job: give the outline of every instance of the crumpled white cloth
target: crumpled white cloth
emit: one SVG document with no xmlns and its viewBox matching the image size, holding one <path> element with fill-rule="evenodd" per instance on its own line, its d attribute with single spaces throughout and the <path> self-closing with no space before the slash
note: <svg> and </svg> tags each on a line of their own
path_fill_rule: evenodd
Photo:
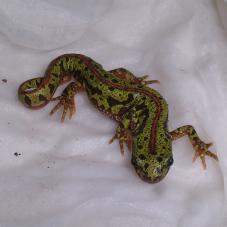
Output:
<svg viewBox="0 0 227 227">
<path fill-rule="evenodd" d="M 226 207 L 227 141 L 227 36 L 220 20 L 216 3 L 211 0 L 170 0 L 166 1 L 150 0 L 133 0 L 129 1 L 111 0 L 68 1 L 54 0 L 13 0 L 1 1 L 0 8 L 0 150 L 0 227 L 104 227 L 108 226 L 153 227 L 216 227 L 227 226 Z M 140 180 L 130 162 L 130 155 L 127 151 L 121 158 L 117 141 L 109 146 L 108 141 L 113 136 L 117 124 L 99 112 L 91 104 L 84 93 L 76 96 L 77 111 L 72 120 L 60 123 L 60 111 L 51 117 L 47 114 L 55 104 L 51 103 L 42 109 L 34 111 L 25 108 L 17 99 L 17 88 L 24 80 L 43 75 L 48 64 L 52 59 L 63 53 L 80 53 L 90 56 L 109 70 L 120 67 L 125 67 L 137 75 L 149 74 L 151 79 L 158 79 L 162 83 L 151 85 L 165 97 L 169 105 L 169 129 L 172 130 L 182 125 L 193 124 L 203 141 L 215 143 L 210 149 L 218 153 L 219 163 L 207 157 L 207 170 L 203 170 L 200 160 L 192 164 L 193 150 L 188 138 L 183 138 L 173 143 L 174 163 L 166 178 L 158 184 L 149 184 Z M 7 78 L 7 84 L 1 80 Z"/>
</svg>

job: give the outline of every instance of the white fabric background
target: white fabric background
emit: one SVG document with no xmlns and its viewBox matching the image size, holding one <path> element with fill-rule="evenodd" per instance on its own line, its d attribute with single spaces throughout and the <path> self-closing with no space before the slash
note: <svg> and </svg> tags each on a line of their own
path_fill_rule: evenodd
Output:
<svg viewBox="0 0 227 227">
<path fill-rule="evenodd" d="M 218 13 L 216 2 L 211 0 L 128 0 L 124 1 L 116 0 L 70 0 L 66 1 L 56 0 L 0 0 L 0 79 L 8 79 L 7 83 L 0 81 L 0 205 L 0 227 L 99 227 L 114 226 L 147 227 L 211 227 L 227 226 L 226 209 L 227 141 L 227 34 L 223 29 Z M 76 96 L 77 112 L 71 121 L 67 120 L 64 124 L 60 124 L 60 111 L 51 118 L 48 114 L 54 103 L 36 111 L 26 109 L 17 98 L 17 88 L 23 81 L 43 74 L 49 62 L 58 55 L 73 52 L 88 55 L 104 66 L 108 70 L 119 67 L 126 67 L 137 75 L 149 74 L 151 79 L 161 80 L 161 85 L 151 85 L 165 97 L 169 104 L 169 127 L 171 131 L 180 125 L 190 124 L 194 125 L 202 139 L 207 142 L 214 142 L 212 150 L 218 152 L 219 162 L 207 158 L 208 169 L 204 171 L 199 160 L 192 164 L 193 149 L 187 138 L 183 138 L 173 143 L 174 164 L 168 175 L 162 182 L 153 185 L 144 182 L 139 179 L 130 163 L 130 155 L 127 151 L 122 159 L 119 150 L 118 143 L 108 144 L 109 139 L 113 136 L 117 124 L 100 113 L 90 103 L 84 93 Z M 15 152 L 22 154 L 16 158 Z"/>
</svg>

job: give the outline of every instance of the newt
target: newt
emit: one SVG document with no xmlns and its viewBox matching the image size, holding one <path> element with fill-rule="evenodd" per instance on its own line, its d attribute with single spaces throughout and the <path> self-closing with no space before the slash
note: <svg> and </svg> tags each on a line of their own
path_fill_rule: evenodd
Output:
<svg viewBox="0 0 227 227">
<path fill-rule="evenodd" d="M 64 54 L 52 60 L 47 68 L 44 76 L 28 80 L 22 83 L 18 89 L 18 98 L 27 108 L 36 109 L 43 107 L 51 101 L 58 101 L 57 105 L 51 110 L 50 115 L 54 114 L 59 108 L 63 107 L 61 122 L 64 122 L 67 114 L 70 120 L 76 109 L 74 97 L 78 92 L 86 91 L 88 98 L 95 106 L 99 110 L 113 119 L 118 122 L 115 134 L 109 142 L 111 143 L 118 138 L 121 153 L 124 154 L 124 143 L 132 153 L 131 162 L 140 178 L 145 181 L 151 183 L 156 183 L 163 179 L 167 174 L 173 162 L 172 147 L 172 141 L 186 135 L 188 136 L 195 151 L 194 159 L 201 158 L 203 168 L 206 169 L 205 157 L 208 156 L 218 161 L 217 155 L 208 149 L 213 143 L 204 143 L 199 137 L 193 126 L 187 125 L 178 128 L 172 131 L 168 131 L 168 105 L 165 99 L 158 92 L 146 85 L 160 82 L 156 80 L 147 80 L 148 76 L 138 77 L 126 69 L 122 68 L 107 71 L 98 63 L 89 57 L 79 54 Z M 53 98 L 55 92 L 58 87 L 66 82 L 70 82 L 60 96 Z"/>
</svg>

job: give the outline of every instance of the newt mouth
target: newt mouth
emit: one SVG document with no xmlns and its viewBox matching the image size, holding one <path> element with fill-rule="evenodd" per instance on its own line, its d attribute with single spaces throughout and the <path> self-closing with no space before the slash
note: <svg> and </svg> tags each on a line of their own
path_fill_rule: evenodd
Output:
<svg viewBox="0 0 227 227">
<path fill-rule="evenodd" d="M 166 175 L 162 176 L 162 175 L 154 177 L 151 178 L 151 177 L 145 175 L 143 171 L 139 168 L 135 168 L 136 171 L 139 177 L 144 181 L 148 183 L 153 183 L 151 184 L 156 183 L 157 183 L 161 181 L 165 176 Z"/>
<path fill-rule="evenodd" d="M 167 166 L 163 166 L 162 170 L 160 170 L 159 174 L 154 174 L 156 173 L 152 174 L 155 176 L 149 176 L 148 172 L 145 171 L 139 166 L 135 163 L 135 159 L 132 159 L 131 161 L 134 167 L 136 172 L 140 178 L 144 181 L 148 183 L 157 183 L 161 181 L 166 175 L 168 173 L 169 169 L 170 166 L 166 165 Z"/>
</svg>

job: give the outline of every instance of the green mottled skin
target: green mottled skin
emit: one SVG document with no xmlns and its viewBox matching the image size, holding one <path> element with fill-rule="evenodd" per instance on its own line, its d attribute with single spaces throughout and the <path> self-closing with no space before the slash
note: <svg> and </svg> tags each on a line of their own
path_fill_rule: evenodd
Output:
<svg viewBox="0 0 227 227">
<path fill-rule="evenodd" d="M 141 178 L 146 181 L 152 183 L 158 182 L 165 176 L 173 162 L 172 151 L 172 140 L 187 134 L 189 137 L 196 151 L 197 156 L 209 155 L 216 159 L 216 155 L 208 151 L 208 145 L 201 141 L 192 126 L 184 126 L 169 133 L 167 128 L 168 114 L 168 106 L 164 98 L 156 91 L 147 86 L 142 79 L 136 77 L 128 71 L 122 68 L 110 71 L 104 70 L 102 66 L 90 58 L 79 54 L 67 54 L 58 57 L 52 61 L 48 67 L 44 77 L 35 78 L 22 83 L 18 90 L 18 94 L 19 98 L 24 105 L 30 108 L 39 108 L 45 106 L 52 98 L 58 86 L 72 79 L 75 79 L 66 88 L 63 92 L 62 96 L 59 97 L 60 103 L 52 112 L 53 113 L 62 105 L 70 110 L 72 116 L 74 103 L 73 99 L 75 94 L 80 91 L 85 90 L 90 100 L 98 109 L 120 123 L 114 137 L 119 139 L 120 143 L 124 142 L 128 144 L 129 149 L 132 150 L 132 163 L 136 171 Z"/>
</svg>

